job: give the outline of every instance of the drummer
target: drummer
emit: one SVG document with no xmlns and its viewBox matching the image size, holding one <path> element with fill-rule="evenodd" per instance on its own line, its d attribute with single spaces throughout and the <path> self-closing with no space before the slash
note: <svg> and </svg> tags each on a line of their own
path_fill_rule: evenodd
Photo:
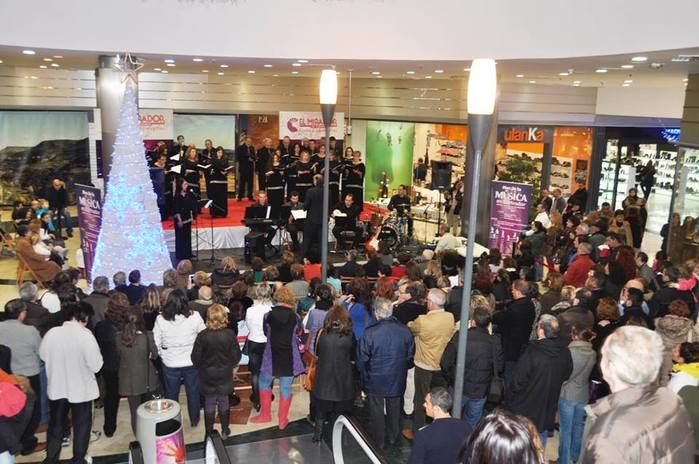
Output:
<svg viewBox="0 0 699 464">
<path fill-rule="evenodd" d="M 339 241 L 342 232 L 349 231 L 354 232 L 355 236 L 353 247 L 357 247 L 360 239 L 360 229 L 356 226 L 361 212 L 359 207 L 354 204 L 354 196 L 349 192 L 345 197 L 343 201 L 339 203 L 333 208 L 332 215 L 335 221 L 335 225 L 332 231 L 335 238 Z"/>
<path fill-rule="evenodd" d="M 411 209 L 410 199 L 407 193 L 407 188 L 403 183 L 399 187 L 398 193 L 393 195 L 389 201 L 388 208 L 391 212 L 395 210 L 399 218 L 405 218 L 402 220 L 407 220 L 409 237 L 412 237 L 413 233 L 413 220 L 411 214 L 410 215 Z"/>
</svg>

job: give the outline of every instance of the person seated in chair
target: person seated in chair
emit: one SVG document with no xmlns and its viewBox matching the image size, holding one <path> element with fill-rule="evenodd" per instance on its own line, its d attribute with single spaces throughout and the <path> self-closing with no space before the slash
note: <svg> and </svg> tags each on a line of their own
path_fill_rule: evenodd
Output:
<svg viewBox="0 0 699 464">
<path fill-rule="evenodd" d="M 353 247 L 356 247 L 360 237 L 360 232 L 357 226 L 357 221 L 361 212 L 358 206 L 354 205 L 354 199 L 353 194 L 347 194 L 342 202 L 338 203 L 333 209 L 333 216 L 335 219 L 335 225 L 332 232 L 338 242 L 342 242 L 342 233 L 350 231 L 354 233 Z"/>
<path fill-rule="evenodd" d="M 34 251 L 31 241 L 31 233 L 27 226 L 19 226 L 18 231 L 19 237 L 17 241 L 16 248 L 17 255 L 22 259 L 33 272 L 40 281 L 45 282 L 51 282 L 62 269 L 55 262 L 47 260 L 45 256 L 41 256 Z"/>
<path fill-rule="evenodd" d="M 262 232 L 266 234 L 266 240 L 265 242 L 267 246 L 271 246 L 273 240 L 276 234 L 276 229 L 269 224 L 259 224 L 250 228 L 256 232 Z M 261 207 L 268 208 L 269 206 L 267 194 L 265 191 L 259 191 L 257 197 L 256 202 L 250 207 Z"/>
</svg>

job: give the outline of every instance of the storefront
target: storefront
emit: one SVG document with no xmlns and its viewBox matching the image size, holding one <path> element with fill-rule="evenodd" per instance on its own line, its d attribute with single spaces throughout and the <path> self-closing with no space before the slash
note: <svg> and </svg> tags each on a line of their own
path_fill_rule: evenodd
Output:
<svg viewBox="0 0 699 464">
<path fill-rule="evenodd" d="M 679 145 L 674 182 L 675 186 L 671 209 L 672 213 L 670 222 L 667 228 L 668 244 L 667 249 L 670 259 L 674 262 L 681 262 L 699 257 L 699 148 L 690 147 Z"/>
</svg>

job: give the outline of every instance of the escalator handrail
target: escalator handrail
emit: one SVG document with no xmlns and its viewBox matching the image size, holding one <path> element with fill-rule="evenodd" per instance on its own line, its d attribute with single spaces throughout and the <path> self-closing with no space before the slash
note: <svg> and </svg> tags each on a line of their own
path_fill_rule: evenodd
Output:
<svg viewBox="0 0 699 464">
<path fill-rule="evenodd" d="M 334 464 L 344 464 L 344 458 L 342 448 L 342 429 L 346 428 L 373 464 L 387 464 L 387 461 L 383 455 L 372 443 L 372 442 L 366 434 L 360 424 L 353 418 L 349 418 L 343 415 L 339 415 L 334 423 L 332 433 L 332 443 Z"/>
<path fill-rule="evenodd" d="M 129 445 L 129 461 L 128 459 L 129 464 L 144 464 L 143 453 L 139 441 L 132 441 Z"/>
<path fill-rule="evenodd" d="M 205 445 L 205 460 L 207 464 L 231 464 L 230 458 L 227 452 L 222 438 L 219 432 L 214 430 L 207 434 Z"/>
</svg>

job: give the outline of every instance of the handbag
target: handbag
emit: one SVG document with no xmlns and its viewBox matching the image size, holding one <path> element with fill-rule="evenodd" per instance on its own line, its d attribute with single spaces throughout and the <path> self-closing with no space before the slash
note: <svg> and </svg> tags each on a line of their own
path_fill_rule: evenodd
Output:
<svg viewBox="0 0 699 464">
<path fill-rule="evenodd" d="M 316 376 L 317 368 L 317 356 L 309 350 L 306 350 L 303 355 L 303 359 L 307 369 L 306 374 L 304 381 L 304 387 L 308 392 L 312 391 Z M 315 341 L 315 345 L 314 345 L 317 351 L 317 344 L 320 336 L 322 332 L 321 328 L 316 335 Z"/>
<path fill-rule="evenodd" d="M 153 368 L 152 361 L 150 358 L 150 350 L 148 336 L 145 332 L 144 334 L 146 337 L 146 392 L 141 395 L 141 402 L 159 399 L 163 397 L 161 389 L 158 381 L 157 380 L 158 376 L 156 376 L 156 385 L 150 385 L 151 373 L 151 369 Z"/>
<path fill-rule="evenodd" d="M 491 379 L 487 397 L 487 402 L 493 404 L 499 404 L 502 400 L 504 396 L 504 382 L 502 378 L 498 373 L 497 368 L 495 346 L 497 339 L 493 337 L 493 341 L 491 341 L 491 347 L 493 355 L 493 376 Z"/>
</svg>

